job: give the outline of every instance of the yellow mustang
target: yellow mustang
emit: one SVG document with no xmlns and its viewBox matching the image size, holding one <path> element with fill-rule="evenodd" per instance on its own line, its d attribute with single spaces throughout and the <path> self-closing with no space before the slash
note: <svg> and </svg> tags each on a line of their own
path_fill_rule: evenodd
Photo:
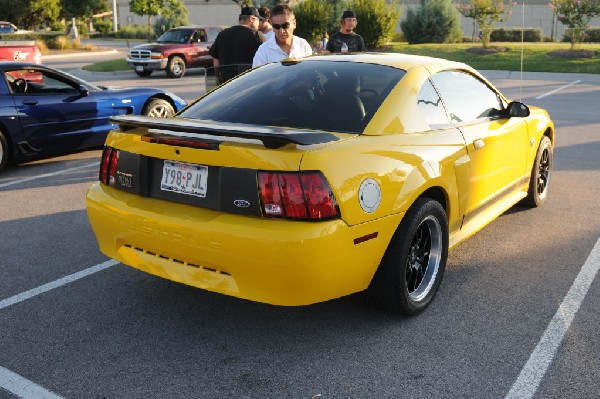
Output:
<svg viewBox="0 0 600 399">
<path fill-rule="evenodd" d="M 365 290 L 373 304 L 404 314 L 417 314 L 431 304 L 442 278 L 449 249 L 461 242 L 518 202 L 538 207 L 546 199 L 552 164 L 554 126 L 545 110 L 510 101 L 468 65 L 434 58 L 396 54 L 321 55 L 266 65 L 239 76 L 205 95 L 173 118 L 160 120 L 137 116 L 116 117 L 119 128 L 108 135 L 102 157 L 99 179 L 87 192 L 87 213 L 102 252 L 123 263 L 164 278 L 227 295 L 278 305 L 306 305 Z"/>
</svg>

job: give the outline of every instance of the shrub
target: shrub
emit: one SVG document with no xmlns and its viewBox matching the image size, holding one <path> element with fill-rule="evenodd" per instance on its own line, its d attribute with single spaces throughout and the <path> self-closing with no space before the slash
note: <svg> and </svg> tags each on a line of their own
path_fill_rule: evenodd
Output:
<svg viewBox="0 0 600 399">
<path fill-rule="evenodd" d="M 420 8 L 416 11 L 408 10 L 406 19 L 401 24 L 401 28 L 409 44 L 426 43 L 452 43 L 459 42 L 462 38 L 461 22 L 459 13 L 452 3 L 452 0 L 421 0 Z"/>
<path fill-rule="evenodd" d="M 94 29 L 101 34 L 105 35 L 111 31 L 112 31 L 112 21 L 108 20 L 100 19 L 95 19 L 93 22 Z"/>
<path fill-rule="evenodd" d="M 401 12 L 398 8 L 398 4 L 396 0 L 392 0 L 388 6 L 386 0 L 353 0 L 349 7 L 355 12 L 358 23 L 356 32 L 363 37 L 366 47 L 371 48 L 376 48 L 381 46 L 387 42 L 393 37 Z"/>
<path fill-rule="evenodd" d="M 297 22 L 297 28 L 294 33 L 299 36 L 304 38 L 311 43 L 319 40 L 322 34 L 328 30 L 328 22 L 334 11 L 332 4 L 321 0 L 305 0 L 298 5 L 294 10 L 295 17 Z"/>
<path fill-rule="evenodd" d="M 528 28 L 523 31 L 523 34 L 521 29 L 508 29 L 500 28 L 502 29 L 497 29 L 492 32 L 490 39 L 493 42 L 520 42 L 523 35 L 523 42 L 542 42 L 542 33 L 541 29 L 535 28 Z"/>
<path fill-rule="evenodd" d="M 111 34 L 108 36 L 113 36 L 117 38 L 134 39 L 148 39 L 148 29 L 147 25 L 125 25 L 127 26 L 120 27 L 119 31 L 115 35 Z"/>
<path fill-rule="evenodd" d="M 600 42 L 600 28 L 588 28 L 581 34 L 582 42 L 586 42 L 590 43 L 591 42 L 596 43 Z M 566 29 L 562 39 L 563 42 L 573 42 L 573 33 L 572 29 Z"/>
</svg>

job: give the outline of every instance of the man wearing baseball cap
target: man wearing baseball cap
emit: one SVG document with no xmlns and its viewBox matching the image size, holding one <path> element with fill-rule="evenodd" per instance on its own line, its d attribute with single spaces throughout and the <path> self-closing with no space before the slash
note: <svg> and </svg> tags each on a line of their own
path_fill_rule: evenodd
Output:
<svg viewBox="0 0 600 399">
<path fill-rule="evenodd" d="M 251 68 L 253 58 L 259 46 L 264 42 L 265 38 L 258 30 L 259 22 L 262 18 L 255 7 L 243 7 L 239 16 L 239 24 L 225 29 L 219 33 L 209 51 L 209 53 L 213 58 L 213 65 L 216 71 L 220 72 L 219 79 L 219 84 L 246 70 Z"/>
<path fill-rule="evenodd" d="M 343 11 L 340 21 L 340 30 L 332 35 L 327 43 L 326 50 L 330 52 L 340 53 L 353 52 L 361 52 L 365 51 L 365 46 L 363 38 L 353 31 L 358 23 L 354 12 L 350 10 Z"/>
</svg>

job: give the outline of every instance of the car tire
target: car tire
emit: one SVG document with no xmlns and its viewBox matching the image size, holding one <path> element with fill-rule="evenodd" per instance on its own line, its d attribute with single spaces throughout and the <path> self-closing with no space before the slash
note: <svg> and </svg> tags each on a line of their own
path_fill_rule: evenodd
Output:
<svg viewBox="0 0 600 399">
<path fill-rule="evenodd" d="M 181 57 L 177 56 L 172 56 L 169 60 L 166 71 L 167 75 L 171 78 L 180 78 L 184 76 L 186 70 L 186 66 L 185 62 Z"/>
<path fill-rule="evenodd" d="M 539 207 L 546 201 L 553 163 L 553 157 L 552 144 L 550 138 L 546 136 L 543 136 L 539 145 L 531 173 L 527 197 L 522 202 L 526 205 L 532 207 Z"/>
<path fill-rule="evenodd" d="M 5 137 L 1 130 L 0 133 L 0 170 L 1 170 L 8 164 L 9 156 L 9 151 L 8 142 Z"/>
<path fill-rule="evenodd" d="M 432 301 L 442 280 L 448 253 L 448 224 L 445 210 L 438 202 L 428 198 L 418 198 L 406 213 L 394 235 L 374 276 L 367 291 L 367 298 L 371 304 L 381 308 L 405 315 L 415 315 L 423 311 Z"/>
<path fill-rule="evenodd" d="M 144 107 L 142 113 L 145 116 L 164 118 L 172 117 L 175 113 L 173 106 L 166 100 L 158 98 L 150 99 Z"/>
<path fill-rule="evenodd" d="M 138 76 L 142 77 L 146 77 L 150 76 L 153 72 L 153 70 L 149 69 L 145 69 L 141 71 L 135 70 L 135 72 Z"/>
</svg>

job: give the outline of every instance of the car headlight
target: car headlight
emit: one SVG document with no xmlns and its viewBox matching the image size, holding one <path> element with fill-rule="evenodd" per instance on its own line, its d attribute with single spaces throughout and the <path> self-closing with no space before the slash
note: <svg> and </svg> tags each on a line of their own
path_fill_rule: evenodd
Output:
<svg viewBox="0 0 600 399">
<path fill-rule="evenodd" d="M 164 58 L 164 55 L 162 53 L 156 52 L 151 52 L 151 54 L 150 54 L 152 59 L 160 59 Z"/>
</svg>

